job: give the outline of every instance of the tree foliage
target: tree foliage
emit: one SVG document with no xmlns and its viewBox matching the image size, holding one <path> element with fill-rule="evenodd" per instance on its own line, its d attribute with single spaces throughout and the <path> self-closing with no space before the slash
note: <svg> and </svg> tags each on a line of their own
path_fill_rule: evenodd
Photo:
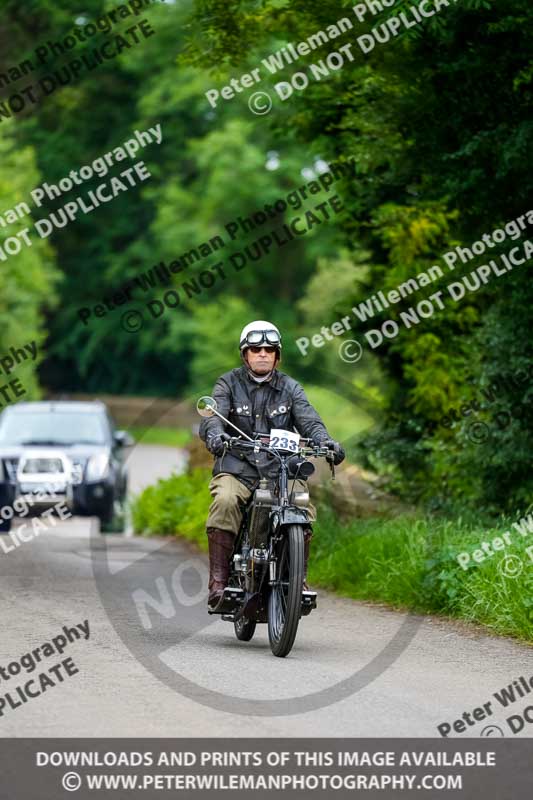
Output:
<svg viewBox="0 0 533 800">
<path fill-rule="evenodd" d="M 47 358 L 39 374 L 46 389 L 171 395 L 193 391 L 211 371 L 231 364 L 240 328 L 252 317 L 273 317 L 286 333 L 286 368 L 305 381 L 330 373 L 381 398 L 384 424 L 360 445 L 367 463 L 392 476 L 396 486 L 410 497 L 448 506 L 451 500 L 513 510 L 526 503 L 531 484 L 528 462 L 532 441 L 530 390 L 509 392 L 500 402 L 523 405 L 523 414 L 480 446 L 470 443 L 465 424 L 449 429 L 434 424 L 448 411 L 504 373 L 514 373 L 530 363 L 531 284 L 524 266 L 408 330 L 402 326 L 399 334 L 355 366 L 340 362 L 335 344 L 301 354 L 294 342 L 349 314 L 355 305 L 442 263 L 441 254 L 460 244 L 465 247 L 528 210 L 532 178 L 527 168 L 532 148 L 531 96 L 533 11 L 528 0 L 463 0 L 364 56 L 354 39 L 413 3 L 403 0 L 360 25 L 353 14 L 351 0 L 255 0 L 249 3 L 191 0 L 178 3 L 156 3 L 143 12 L 157 34 L 44 99 L 40 105 L 10 122 L 2 120 L 0 177 L 7 209 L 42 181 L 53 183 L 132 137 L 134 131 L 162 125 L 163 141 L 139 151 L 153 177 L 10 260 L 3 278 L 4 340 L 48 336 Z M 332 189 L 344 199 L 344 214 L 227 277 L 199 295 L 186 296 L 181 285 L 303 212 L 292 209 L 232 240 L 225 226 L 234 219 L 247 218 L 319 174 L 322 161 L 350 163 L 353 171 Z M 30 54 L 41 41 L 64 38 L 77 21 L 69 1 L 32 0 L 24 5 L 8 0 L 3 7 L 2 70 Z M 255 68 L 271 53 L 327 27 L 342 16 L 351 17 L 355 28 L 232 99 L 211 107 L 204 94 Z M 162 261 L 170 262 L 219 234 L 225 248 L 174 276 L 169 286 L 134 292 L 134 301 L 82 325 L 77 312 L 113 295 L 123 284 Z M 251 115 L 246 102 L 256 88 L 275 96 L 273 85 L 351 41 L 354 60 L 275 107 L 267 116 Z M 168 288 L 177 290 L 181 302 L 154 320 L 146 311 L 147 300 L 161 299 Z M 145 314 L 144 328 L 133 334 L 120 327 L 121 314 L 132 307 Z M 94 20 L 117 4 L 86 0 L 83 16 Z M 410 298 L 374 318 L 372 328 L 397 316 L 413 302 Z M 38 71 L 33 80 L 84 52 L 82 47 Z M 362 340 L 367 327 L 352 316 L 353 336 Z M 417 297 L 416 301 L 445 286 L 452 273 Z M 82 187 L 84 192 L 106 180 L 96 177 Z M 116 31 L 90 40 L 87 50 Z M 59 207 L 57 202 L 45 205 L 43 215 Z M 507 248 L 507 243 L 491 251 L 491 258 Z M 54 290 L 60 301 L 52 312 Z"/>
<path fill-rule="evenodd" d="M 532 151 L 531 98 L 532 47 L 527 32 L 533 20 L 531 5 L 524 1 L 466 1 L 365 57 L 361 55 L 328 79 L 313 83 L 300 95 L 292 94 L 290 116 L 281 111 L 273 122 L 281 137 L 313 146 L 328 158 L 351 160 L 356 166 L 356 175 L 347 188 L 349 214 L 342 223 L 350 267 L 337 277 L 319 267 L 299 305 L 312 322 L 319 317 L 322 302 L 340 315 L 378 290 L 386 291 L 439 262 L 440 255 L 459 243 L 466 246 L 528 211 L 532 178 L 525 167 Z M 398 485 L 415 497 L 451 499 L 513 509 L 525 500 L 532 485 L 527 457 L 532 445 L 531 413 L 527 402 L 531 389 L 519 398 L 515 389 L 505 402 L 524 402 L 523 416 L 483 445 L 471 444 L 463 431 L 441 429 L 428 437 L 426 429 L 462 399 L 503 373 L 513 373 L 530 362 L 531 284 L 525 267 L 458 304 L 451 304 L 415 330 L 404 330 L 377 353 L 382 370 L 391 378 L 387 385 L 387 419 L 381 432 L 364 443 L 369 463 L 393 473 Z M 263 32 L 268 30 L 278 45 L 301 40 L 339 18 L 337 2 L 295 3 L 261 3 L 253 26 L 251 9 L 232 6 L 225 20 L 217 3 L 203 2 L 197 25 L 209 14 L 209 51 L 199 59 L 206 66 L 214 52 L 217 60 L 240 68 L 251 59 L 239 47 L 232 50 L 224 30 L 244 24 L 248 53 L 271 52 Z M 410 4 L 398 3 L 371 22 L 376 25 Z M 275 77 L 284 80 L 305 67 L 299 62 Z M 379 316 L 379 323 L 397 316 L 406 303 Z M 315 62 L 335 47 L 332 42 L 311 58 Z"/>
</svg>

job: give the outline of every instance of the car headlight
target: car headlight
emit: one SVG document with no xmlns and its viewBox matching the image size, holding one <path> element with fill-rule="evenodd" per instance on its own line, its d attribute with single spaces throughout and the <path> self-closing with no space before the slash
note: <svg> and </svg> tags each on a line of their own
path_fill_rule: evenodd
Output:
<svg viewBox="0 0 533 800">
<path fill-rule="evenodd" d="M 109 469 L 109 457 L 104 452 L 93 456 L 89 459 L 86 470 L 86 476 L 87 480 L 92 481 L 100 480 L 106 477 Z"/>
</svg>

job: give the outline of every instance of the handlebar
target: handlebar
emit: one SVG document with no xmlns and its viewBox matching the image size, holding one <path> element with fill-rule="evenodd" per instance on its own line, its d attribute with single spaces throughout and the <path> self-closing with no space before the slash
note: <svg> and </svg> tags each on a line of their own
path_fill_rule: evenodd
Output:
<svg viewBox="0 0 533 800">
<path fill-rule="evenodd" d="M 296 455 L 319 457 L 326 457 L 331 454 L 333 454 L 333 450 L 326 448 L 313 445 L 301 446 L 296 450 L 276 448 L 270 448 L 269 443 L 269 437 L 260 437 L 253 442 L 249 442 L 238 437 L 231 437 L 226 444 L 227 449 L 232 449 L 235 447 L 241 447 L 245 449 L 267 452 L 271 454 Z M 310 440 L 300 440 L 304 442 Z"/>
<path fill-rule="evenodd" d="M 335 478 L 334 457 L 334 450 L 331 448 L 312 445 L 301 446 L 295 451 L 289 449 L 281 450 L 278 448 L 270 448 L 269 443 L 270 439 L 269 436 L 260 436 L 252 442 L 244 440 L 240 437 L 231 437 L 225 444 L 225 449 L 230 450 L 236 448 L 241 448 L 251 450 L 257 452 L 266 452 L 276 457 L 281 461 L 282 455 L 288 456 L 300 456 L 306 458 L 315 458 L 324 457 L 329 463 L 333 479 Z M 310 439 L 300 439 L 300 442 L 310 442 Z"/>
</svg>

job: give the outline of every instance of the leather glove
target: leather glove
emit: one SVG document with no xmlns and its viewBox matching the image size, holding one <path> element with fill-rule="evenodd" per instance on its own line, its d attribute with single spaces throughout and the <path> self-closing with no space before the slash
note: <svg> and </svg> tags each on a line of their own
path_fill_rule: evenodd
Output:
<svg viewBox="0 0 533 800">
<path fill-rule="evenodd" d="M 229 434 L 225 433 L 215 434 L 210 437 L 209 438 L 206 444 L 208 449 L 214 456 L 219 457 L 224 453 L 225 449 L 225 445 L 231 438 Z"/>
<path fill-rule="evenodd" d="M 340 443 L 334 441 L 330 439 L 320 441 L 320 447 L 326 447 L 334 452 L 333 462 L 335 465 L 339 465 L 345 458 L 345 452 Z"/>
</svg>

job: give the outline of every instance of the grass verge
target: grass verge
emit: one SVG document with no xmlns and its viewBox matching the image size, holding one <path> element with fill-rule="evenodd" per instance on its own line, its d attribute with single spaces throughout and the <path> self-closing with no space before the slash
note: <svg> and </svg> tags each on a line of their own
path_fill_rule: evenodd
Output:
<svg viewBox="0 0 533 800">
<path fill-rule="evenodd" d="M 421 613 L 441 614 L 485 625 L 494 632 L 533 641 L 533 569 L 526 549 L 533 541 L 533 533 L 525 537 L 513 532 L 511 545 L 465 570 L 457 563 L 457 554 L 463 551 L 471 552 L 512 527 L 510 521 L 503 521 L 493 530 L 460 519 L 450 520 L 415 514 L 405 514 L 386 520 L 379 518 L 340 523 L 330 508 L 320 507 L 312 547 L 309 575 L 310 583 L 355 599 L 385 603 L 396 608 L 408 608 Z M 134 502 L 132 513 L 134 530 L 145 535 L 179 535 L 197 543 L 202 550 L 206 551 L 205 521 L 210 500 L 207 486 L 211 470 L 197 469 L 192 472 L 162 480 L 145 490 Z M 515 578 L 501 571 L 502 559 L 511 555 L 520 557 L 522 568 Z"/>
<path fill-rule="evenodd" d="M 141 427 L 132 427 L 127 430 L 135 439 L 138 443 L 179 447 L 185 447 L 192 439 L 192 432 L 187 428 Z"/>
</svg>

